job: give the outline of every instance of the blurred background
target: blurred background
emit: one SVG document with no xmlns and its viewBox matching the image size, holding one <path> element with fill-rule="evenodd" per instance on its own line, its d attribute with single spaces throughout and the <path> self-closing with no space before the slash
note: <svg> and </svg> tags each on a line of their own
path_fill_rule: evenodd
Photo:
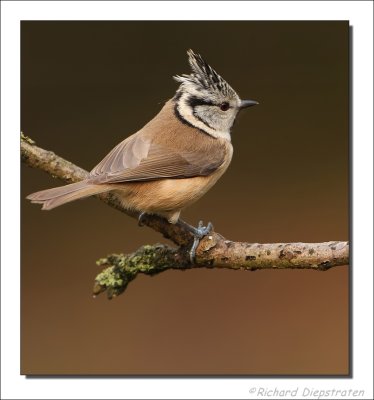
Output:
<svg viewBox="0 0 374 400">
<path fill-rule="evenodd" d="M 21 110 L 22 131 L 42 146 L 90 171 L 118 142 L 139 129 L 159 111 L 165 101 L 174 95 L 177 85 L 171 78 L 175 74 L 189 73 L 186 50 L 190 48 L 199 53 L 231 84 L 241 97 L 258 100 L 261 104 L 240 114 L 232 134 L 234 156 L 230 168 L 212 190 L 182 214 L 183 219 L 194 225 L 200 219 L 213 222 L 216 230 L 230 240 L 253 242 L 318 242 L 349 239 L 349 101 L 349 22 L 59 22 L 25 21 L 21 25 Z M 317 375 L 346 375 L 349 371 L 349 271 L 347 265 L 324 272 L 291 270 L 258 272 L 200 269 L 185 271 L 167 271 L 154 277 L 139 276 L 120 297 L 109 302 L 104 294 L 93 300 L 92 289 L 95 276 L 100 270 L 94 261 L 110 253 L 132 252 L 142 245 L 166 241 L 151 229 L 138 227 L 136 221 L 92 198 L 68 204 L 49 212 L 41 212 L 40 207 L 25 200 L 27 194 L 62 184 L 46 174 L 22 165 L 22 245 L 21 374 L 64 374 L 201 375 Z"/>
</svg>

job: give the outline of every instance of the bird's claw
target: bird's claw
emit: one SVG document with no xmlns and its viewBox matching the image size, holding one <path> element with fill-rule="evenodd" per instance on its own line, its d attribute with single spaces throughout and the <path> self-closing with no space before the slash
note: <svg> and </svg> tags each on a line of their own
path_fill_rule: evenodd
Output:
<svg viewBox="0 0 374 400">
<path fill-rule="evenodd" d="M 193 265 L 195 262 L 196 250 L 199 244 L 201 239 L 205 236 L 210 233 L 213 227 L 212 223 L 210 222 L 205 226 L 203 225 L 203 221 L 199 221 L 198 227 L 193 229 L 192 233 L 194 237 L 194 241 L 190 251 L 189 253 L 190 257 L 190 261 Z"/>
<path fill-rule="evenodd" d="M 198 225 L 196 228 L 184 222 L 184 221 L 180 220 L 179 223 L 183 225 L 194 237 L 194 241 L 191 248 L 189 252 L 190 260 L 191 264 L 195 263 L 196 250 L 200 242 L 200 240 L 210 233 L 213 228 L 213 226 L 211 222 L 208 223 L 207 226 L 204 226 L 203 221 L 199 221 Z M 138 225 L 143 227 L 147 214 L 146 212 L 141 212 L 138 218 Z"/>
</svg>

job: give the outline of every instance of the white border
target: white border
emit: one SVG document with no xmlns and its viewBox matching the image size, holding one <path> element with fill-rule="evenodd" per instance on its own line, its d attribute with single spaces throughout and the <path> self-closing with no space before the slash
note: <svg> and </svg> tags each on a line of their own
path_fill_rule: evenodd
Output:
<svg viewBox="0 0 374 400">
<path fill-rule="evenodd" d="M 2 215 L 2 289 L 1 293 L 2 303 L 2 399 L 68 399 L 179 398 L 255 398 L 249 393 L 250 388 L 262 386 L 267 388 L 290 389 L 297 387 L 312 387 L 319 390 L 338 389 L 350 389 L 365 390 L 365 399 L 373 398 L 372 386 L 373 290 L 372 228 L 373 182 L 373 96 L 373 62 L 373 3 L 369 1 L 271 2 L 95 2 L 88 1 L 77 2 L 24 1 L 20 2 L 2 2 L 1 31 L 1 81 L 2 119 L 1 123 L 2 141 L 1 155 Z M 354 88 L 353 92 L 354 104 L 353 126 L 354 138 L 354 236 L 355 240 L 354 257 L 354 375 L 353 379 L 193 379 L 112 379 L 109 385 L 106 379 L 27 379 L 19 375 L 19 261 L 19 117 L 20 108 L 19 87 L 19 20 L 54 20 L 129 19 L 147 20 L 158 19 L 195 19 L 306 20 L 349 20 L 354 29 Z M 342 398 L 330 396 L 324 398 Z M 256 398 L 272 398 L 265 396 Z"/>
</svg>

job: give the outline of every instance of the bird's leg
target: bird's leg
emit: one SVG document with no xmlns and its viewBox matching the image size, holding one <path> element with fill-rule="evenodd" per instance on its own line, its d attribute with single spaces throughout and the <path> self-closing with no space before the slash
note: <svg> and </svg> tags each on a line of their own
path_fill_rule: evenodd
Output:
<svg viewBox="0 0 374 400">
<path fill-rule="evenodd" d="M 180 219 L 173 223 L 177 222 L 193 235 L 194 241 L 191 248 L 189 253 L 190 255 L 190 262 L 193 264 L 195 261 L 196 250 L 202 238 L 210 233 L 213 228 L 211 221 L 205 226 L 203 225 L 203 221 L 199 221 L 198 227 L 196 228 L 191 225 Z M 144 221 L 148 214 L 145 212 L 140 212 L 138 219 L 138 226 L 144 226 Z M 170 220 L 167 221 L 171 224 Z M 178 215 L 179 217 L 179 212 Z"/>
<path fill-rule="evenodd" d="M 208 226 L 203 226 L 203 221 L 199 221 L 198 227 L 196 228 L 188 224 L 182 220 L 179 220 L 179 223 L 185 227 L 189 232 L 191 232 L 194 237 L 194 241 L 189 253 L 190 253 L 190 260 L 192 264 L 196 261 L 195 260 L 196 250 L 198 246 L 201 239 L 205 236 L 210 233 L 213 227 L 212 223 L 210 222 L 206 225 Z"/>
</svg>

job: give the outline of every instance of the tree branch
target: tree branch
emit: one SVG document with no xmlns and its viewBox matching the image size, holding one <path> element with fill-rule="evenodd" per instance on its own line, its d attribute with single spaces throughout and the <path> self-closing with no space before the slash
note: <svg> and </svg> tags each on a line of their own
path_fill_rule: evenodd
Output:
<svg viewBox="0 0 374 400">
<path fill-rule="evenodd" d="M 349 242 L 303 243 L 279 243 L 267 244 L 232 242 L 213 231 L 202 239 L 196 251 L 196 263 L 192 266 L 187 255 L 193 240 L 192 235 L 183 223 L 171 224 L 159 216 L 147 215 L 142 222 L 175 243 L 179 247 L 175 249 L 165 245 L 143 246 L 133 254 L 127 255 L 111 255 L 97 262 L 107 268 L 97 276 L 95 281 L 94 294 L 107 290 L 108 297 L 111 298 L 123 292 L 130 281 L 139 273 L 153 275 L 168 269 L 185 269 L 195 267 L 223 268 L 252 270 L 263 269 L 288 269 L 292 268 L 320 270 L 324 271 L 332 267 L 349 264 Z M 55 177 L 69 183 L 76 182 L 86 178 L 90 174 L 83 169 L 49 151 L 36 146 L 34 141 L 21 134 L 21 157 L 23 162 L 31 167 L 40 169 Z M 110 206 L 134 218 L 138 218 L 138 214 L 123 208 L 120 201 L 114 193 L 104 193 L 96 196 Z"/>
</svg>

